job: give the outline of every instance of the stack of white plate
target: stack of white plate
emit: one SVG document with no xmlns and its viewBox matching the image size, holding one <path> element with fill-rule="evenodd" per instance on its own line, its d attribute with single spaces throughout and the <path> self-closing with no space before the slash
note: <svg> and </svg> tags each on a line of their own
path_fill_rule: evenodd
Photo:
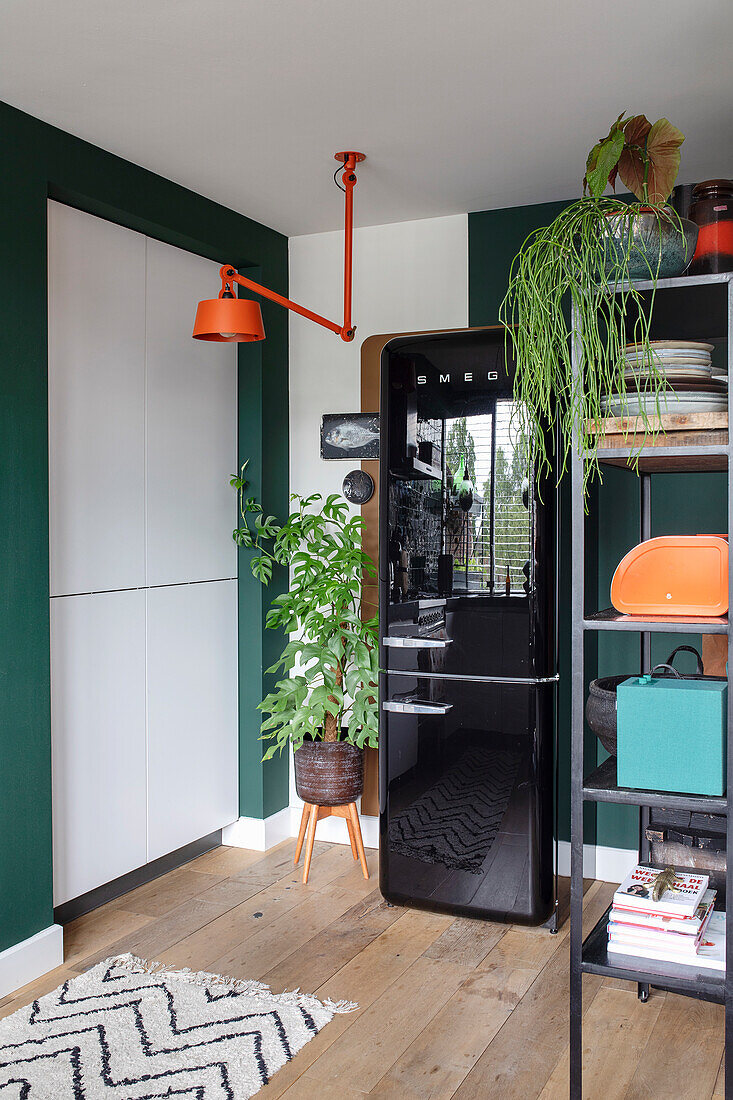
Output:
<svg viewBox="0 0 733 1100">
<path fill-rule="evenodd" d="M 650 346 L 654 355 L 654 366 L 670 380 L 691 381 L 710 379 L 712 372 L 711 352 L 714 346 L 708 343 L 685 341 L 652 341 Z M 625 374 L 642 378 L 653 372 L 649 361 L 645 358 L 643 348 L 636 344 L 626 346 L 625 353 Z"/>
<path fill-rule="evenodd" d="M 604 409 L 609 416 L 633 416 L 645 411 L 648 416 L 657 413 L 657 402 L 650 394 L 643 391 L 650 389 L 649 382 L 655 372 L 665 375 L 666 385 L 659 397 L 659 412 L 667 413 L 715 412 L 727 410 L 727 371 L 713 368 L 711 360 L 712 344 L 700 342 L 664 340 L 650 342 L 655 359 L 653 368 L 644 354 L 643 347 L 637 344 L 626 345 L 624 374 L 627 391 L 625 398 L 613 393 L 604 399 Z"/>
<path fill-rule="evenodd" d="M 709 412 L 726 412 L 728 407 L 727 393 L 718 394 L 703 392 L 683 392 L 665 391 L 660 394 L 658 408 L 655 398 L 649 394 L 629 392 L 624 396 L 613 394 L 602 398 L 602 406 L 606 415 L 618 417 L 641 415 L 643 411 L 648 416 L 670 414 L 683 414 Z"/>
</svg>

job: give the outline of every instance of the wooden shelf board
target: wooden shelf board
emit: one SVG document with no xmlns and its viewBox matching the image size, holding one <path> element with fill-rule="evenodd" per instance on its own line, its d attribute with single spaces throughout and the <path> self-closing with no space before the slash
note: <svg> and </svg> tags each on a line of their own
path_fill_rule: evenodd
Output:
<svg viewBox="0 0 733 1100">
<path fill-rule="evenodd" d="M 583 789 L 583 797 L 585 801 L 602 802 L 682 810 L 703 813 L 725 814 L 727 810 L 727 796 L 714 796 L 624 788 L 617 785 L 616 757 L 610 757 L 584 780 Z"/>
<path fill-rule="evenodd" d="M 623 439 L 633 436 L 638 439 L 637 445 L 646 447 L 663 446 L 672 441 L 671 436 L 677 441 L 677 437 L 696 436 L 713 432 L 728 432 L 728 413 L 721 411 L 717 412 L 675 413 L 665 413 L 644 418 L 640 416 L 608 417 L 596 422 L 588 421 L 586 426 L 589 431 L 596 431 L 604 436 L 608 441 L 607 446 L 625 445 L 613 442 L 616 438 Z M 678 445 L 687 445 L 680 440 Z"/>
<path fill-rule="evenodd" d="M 585 972 L 636 982 L 646 982 L 654 987 L 699 999 L 724 1003 L 725 973 L 697 968 L 693 965 L 685 965 L 607 953 L 608 935 L 607 931 L 609 908 L 583 943 L 581 969 Z"/>
<path fill-rule="evenodd" d="M 665 414 L 659 417 L 650 417 L 647 425 L 641 417 L 610 417 L 596 423 L 602 439 L 598 451 L 598 461 L 608 465 L 636 468 L 645 473 L 662 472 L 690 472 L 716 470 L 726 470 L 728 465 L 728 412 L 715 413 Z M 658 434 L 649 434 L 655 428 L 659 429 Z M 593 425 L 589 421 L 588 428 L 593 431 Z"/>
</svg>

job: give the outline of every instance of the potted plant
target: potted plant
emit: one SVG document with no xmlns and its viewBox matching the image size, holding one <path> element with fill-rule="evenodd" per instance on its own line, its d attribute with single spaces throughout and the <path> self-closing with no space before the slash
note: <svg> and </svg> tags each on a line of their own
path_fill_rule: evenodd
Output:
<svg viewBox="0 0 733 1100">
<path fill-rule="evenodd" d="M 545 430 L 558 419 L 560 434 L 557 477 L 565 472 L 575 429 L 584 465 L 584 489 L 598 470 L 596 454 L 600 434 L 593 429 L 604 415 L 603 397 L 614 392 L 625 398 L 624 348 L 628 339 L 640 346 L 639 360 L 651 375 L 646 389 L 648 406 L 658 413 L 665 380 L 649 342 L 654 288 L 659 278 L 682 273 L 694 254 L 697 227 L 666 205 L 678 173 L 683 135 L 664 118 L 652 124 L 641 114 L 625 120 L 622 114 L 587 156 L 583 197 L 568 205 L 549 226 L 534 231 L 523 244 L 512 265 L 508 290 L 499 312 L 516 360 L 515 393 L 521 426 L 533 441 L 536 477 L 547 476 L 556 433 Z M 603 195 L 608 183 L 615 187 L 617 176 L 639 201 Z M 653 284 L 649 301 L 632 281 L 642 277 Z M 573 373 L 571 340 L 576 339 L 581 369 Z M 656 430 L 644 412 L 645 430 Z"/>
<path fill-rule="evenodd" d="M 278 661 L 267 672 L 281 676 L 259 706 L 266 716 L 261 726 L 263 740 L 271 742 L 262 758 L 266 760 L 293 744 L 297 794 L 307 803 L 328 806 L 354 802 L 363 789 L 363 747 L 378 745 L 378 645 L 376 616 L 364 621 L 360 615 L 362 574 L 377 575 L 374 563 L 362 548 L 362 517 L 349 517 L 349 505 L 337 494 L 290 497 L 296 506 L 281 526 L 273 516 L 265 516 L 258 502 L 247 495 L 246 462 L 230 483 L 238 491 L 241 525 L 232 533 L 237 545 L 254 550 L 250 565 L 254 576 L 265 585 L 270 582 L 275 564 L 291 569 L 290 589 L 273 600 L 265 625 L 291 635 Z"/>
</svg>

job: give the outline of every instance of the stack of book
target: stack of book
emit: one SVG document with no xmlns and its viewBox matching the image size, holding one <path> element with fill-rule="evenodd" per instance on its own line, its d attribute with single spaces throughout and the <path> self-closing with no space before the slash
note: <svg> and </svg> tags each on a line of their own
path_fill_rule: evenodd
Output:
<svg viewBox="0 0 733 1100">
<path fill-rule="evenodd" d="M 657 899 L 653 897 L 655 883 L 661 872 L 660 868 L 638 865 L 627 877 L 615 893 L 608 924 L 609 953 L 725 971 L 725 913 L 714 911 L 716 892 L 708 887 L 708 875 L 678 872 Z"/>
</svg>

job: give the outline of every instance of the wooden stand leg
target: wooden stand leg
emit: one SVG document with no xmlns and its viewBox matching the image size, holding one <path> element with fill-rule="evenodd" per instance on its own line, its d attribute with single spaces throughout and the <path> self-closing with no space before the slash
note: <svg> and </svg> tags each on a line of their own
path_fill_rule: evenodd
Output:
<svg viewBox="0 0 733 1100">
<path fill-rule="evenodd" d="M 349 819 L 351 823 L 362 868 L 363 874 L 365 879 L 369 880 L 369 873 L 364 850 L 362 836 L 356 804 L 352 802 L 348 806 Z"/>
<path fill-rule="evenodd" d="M 307 884 L 313 851 L 316 829 L 319 813 L 319 807 L 311 804 L 309 812 L 308 830 L 306 844 L 306 849 L 303 878 L 303 883 Z"/>
<path fill-rule="evenodd" d="M 295 865 L 298 863 L 302 849 L 306 831 L 310 809 L 310 804 L 304 802 L 301 821 L 296 846 L 294 861 Z"/>
<path fill-rule="evenodd" d="M 353 827 L 350 816 L 346 815 L 345 819 L 347 826 L 348 832 L 353 858 L 355 860 L 359 859 L 358 854 Z"/>
</svg>

